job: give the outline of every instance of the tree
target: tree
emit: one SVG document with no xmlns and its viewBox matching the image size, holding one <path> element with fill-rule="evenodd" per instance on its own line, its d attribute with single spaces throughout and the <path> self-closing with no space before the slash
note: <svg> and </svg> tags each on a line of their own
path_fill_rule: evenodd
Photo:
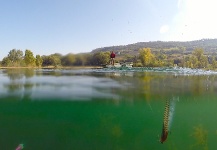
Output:
<svg viewBox="0 0 217 150">
<path fill-rule="evenodd" d="M 217 66 L 217 62 L 215 56 L 212 56 L 211 60 L 212 58 L 211 63 L 212 69 L 215 69 Z"/>
<path fill-rule="evenodd" d="M 185 57 L 184 53 L 186 52 L 186 47 L 181 47 L 183 57 L 182 60 L 181 66 L 184 67 L 185 67 Z"/>
<path fill-rule="evenodd" d="M 91 65 L 91 59 L 92 55 L 90 54 L 82 54 L 83 58 L 83 65 Z"/>
<path fill-rule="evenodd" d="M 62 65 L 67 66 L 72 66 L 75 61 L 75 55 L 70 53 L 66 55 L 61 58 L 61 61 Z"/>
<path fill-rule="evenodd" d="M 9 66 L 10 66 L 11 62 L 11 61 L 8 57 L 4 57 L 1 63 L 1 65 L 6 67 Z"/>
<path fill-rule="evenodd" d="M 57 67 L 57 66 L 61 65 L 61 61 L 59 57 L 57 55 L 53 54 L 53 55 L 46 56 L 42 56 L 43 63 L 41 64 L 44 66 L 53 66 Z"/>
<path fill-rule="evenodd" d="M 194 68 L 203 68 L 207 67 L 208 63 L 208 58 L 203 54 L 204 52 L 204 50 L 200 48 L 196 48 L 192 53 L 192 54 L 195 58 L 195 62 L 193 62 Z"/>
<path fill-rule="evenodd" d="M 57 53 L 53 54 L 52 54 L 48 56 L 43 55 L 42 58 L 42 66 L 55 66 L 56 67 L 61 65 L 61 59 L 62 55 Z"/>
<path fill-rule="evenodd" d="M 81 65 L 82 66 L 87 65 L 88 59 L 87 54 L 79 54 L 75 55 L 75 60 L 74 65 L 80 66 Z"/>
<path fill-rule="evenodd" d="M 55 54 L 51 54 L 50 56 L 54 56 L 60 59 L 62 58 L 62 54 L 58 53 L 53 53 Z"/>
<path fill-rule="evenodd" d="M 91 64 L 94 65 L 98 65 L 107 64 L 109 62 L 110 58 L 110 53 L 108 52 L 96 52 L 98 53 L 94 53 L 92 57 Z"/>
<path fill-rule="evenodd" d="M 23 52 L 20 50 L 19 50 L 14 49 L 10 51 L 8 55 L 8 59 L 10 60 L 12 66 L 20 66 L 22 64 L 23 58 Z"/>
<path fill-rule="evenodd" d="M 59 66 L 61 66 L 61 61 L 62 55 L 58 53 L 54 53 L 56 54 L 51 54 L 50 57 L 52 65 L 56 67 Z"/>
<path fill-rule="evenodd" d="M 203 56 L 204 50 L 200 48 L 198 48 L 194 49 L 194 51 L 192 53 L 192 55 L 196 56 L 197 60 L 201 60 L 202 56 Z"/>
<path fill-rule="evenodd" d="M 165 62 L 169 62 L 167 60 L 167 56 L 168 55 L 164 54 L 161 50 L 155 54 L 155 58 L 154 65 L 160 67 L 162 67 L 168 64 Z"/>
<path fill-rule="evenodd" d="M 36 65 L 37 67 L 41 67 L 43 62 L 43 60 L 41 56 L 40 55 L 36 55 Z"/>
<path fill-rule="evenodd" d="M 50 56 L 46 56 L 44 55 L 40 58 L 42 58 L 42 66 L 48 66 L 52 65 L 52 63 L 50 59 Z"/>
<path fill-rule="evenodd" d="M 30 50 L 26 50 L 25 53 L 24 59 L 26 66 L 35 66 L 35 61 L 36 61 L 35 57 L 34 57 L 32 52 Z"/>
<path fill-rule="evenodd" d="M 135 58 L 135 56 L 129 54 L 125 54 L 124 57 L 124 61 L 129 62 L 133 62 Z"/>
<path fill-rule="evenodd" d="M 23 56 L 23 52 L 20 50 L 19 50 L 14 49 L 10 51 L 8 55 L 8 57 L 12 62 L 16 62 L 17 60 L 17 62 L 21 60 L 22 60 Z"/>
<path fill-rule="evenodd" d="M 140 49 L 139 57 L 143 65 L 143 66 L 150 67 L 154 65 L 155 61 L 155 57 L 151 52 L 150 48 L 142 48 L 144 49 Z"/>
<path fill-rule="evenodd" d="M 199 66 L 201 68 L 206 68 L 208 65 L 208 60 L 207 56 L 205 56 L 203 55 L 200 60 L 199 63 L 200 61 Z"/>
</svg>

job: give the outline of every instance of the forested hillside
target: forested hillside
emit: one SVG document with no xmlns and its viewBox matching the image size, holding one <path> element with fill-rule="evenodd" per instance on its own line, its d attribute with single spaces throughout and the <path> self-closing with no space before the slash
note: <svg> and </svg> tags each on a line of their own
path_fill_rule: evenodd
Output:
<svg viewBox="0 0 217 150">
<path fill-rule="evenodd" d="M 216 54 L 217 52 L 217 39 L 201 39 L 203 40 L 189 41 L 184 42 L 172 41 L 167 41 L 169 42 L 163 41 L 158 41 L 144 42 L 140 42 L 133 44 L 117 46 L 113 46 L 109 47 L 98 48 L 92 51 L 93 53 L 103 51 L 113 51 L 122 53 L 127 54 L 132 54 L 136 55 L 139 54 L 139 49 L 144 48 L 151 48 L 151 51 L 154 52 L 160 51 L 164 51 L 165 54 L 178 53 L 183 53 L 188 54 L 192 52 L 195 48 L 201 48 L 204 50 L 205 54 Z"/>
</svg>

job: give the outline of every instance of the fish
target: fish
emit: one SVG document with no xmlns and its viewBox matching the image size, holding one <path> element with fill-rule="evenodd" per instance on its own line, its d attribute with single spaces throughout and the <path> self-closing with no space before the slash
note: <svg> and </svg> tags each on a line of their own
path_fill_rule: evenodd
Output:
<svg viewBox="0 0 217 150">
<path fill-rule="evenodd" d="M 166 100 L 166 103 L 164 113 L 163 123 L 161 136 L 160 138 L 160 142 L 163 144 L 167 139 L 168 135 L 170 131 L 171 126 L 174 114 L 175 109 L 175 105 L 176 101 L 179 101 L 179 97 L 172 97 L 172 99 L 168 100 Z"/>
<path fill-rule="evenodd" d="M 168 101 L 167 99 L 166 104 L 164 112 L 164 116 L 163 123 L 162 131 L 160 141 L 163 145 L 163 141 L 164 143 L 167 139 L 168 134 L 169 130 L 169 112 L 170 108 L 169 99 Z"/>
</svg>

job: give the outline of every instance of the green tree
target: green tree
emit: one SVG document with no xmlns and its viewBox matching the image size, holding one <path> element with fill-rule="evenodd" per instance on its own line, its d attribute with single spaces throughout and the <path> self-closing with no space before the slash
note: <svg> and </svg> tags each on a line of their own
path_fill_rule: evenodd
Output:
<svg viewBox="0 0 217 150">
<path fill-rule="evenodd" d="M 78 66 L 92 65 L 93 57 L 93 55 L 89 53 L 83 53 L 81 54 L 75 54 L 74 57 L 75 61 L 74 59 L 73 65 Z"/>
<path fill-rule="evenodd" d="M 98 53 L 94 53 L 92 57 L 91 64 L 94 65 L 101 65 L 109 63 L 110 57 L 110 52 L 96 52 Z"/>
<path fill-rule="evenodd" d="M 133 66 L 136 67 L 142 67 L 141 61 L 140 60 L 138 56 L 134 56 L 133 62 Z"/>
<path fill-rule="evenodd" d="M 89 53 L 88 55 L 86 54 L 79 54 L 75 55 L 75 60 L 74 65 L 78 66 L 82 66 L 87 65 L 88 61 L 88 57 Z"/>
<path fill-rule="evenodd" d="M 71 53 L 70 53 L 66 55 L 61 58 L 61 62 L 63 66 L 72 66 L 75 61 L 75 55 Z"/>
<path fill-rule="evenodd" d="M 198 68 L 199 64 L 199 62 L 196 56 L 192 55 L 194 56 L 190 56 L 190 58 L 189 63 L 190 61 L 190 66 L 188 67 L 193 68 Z"/>
<path fill-rule="evenodd" d="M 163 52 L 161 49 L 160 51 L 156 53 L 155 60 L 154 62 L 155 66 L 161 67 L 166 66 L 166 62 L 168 62 L 167 59 L 167 55 L 163 53 Z"/>
<path fill-rule="evenodd" d="M 139 56 L 140 59 L 143 65 L 143 66 L 150 67 L 154 66 L 155 61 L 155 57 L 151 52 L 150 48 L 142 48 L 144 49 L 140 49 Z"/>
<path fill-rule="evenodd" d="M 56 54 L 51 54 L 50 57 L 52 65 L 56 67 L 59 66 L 61 66 L 61 61 L 62 55 L 58 53 L 54 53 Z"/>
<path fill-rule="evenodd" d="M 207 56 L 205 56 L 203 55 L 200 60 L 199 63 L 200 61 L 199 65 L 200 63 L 199 68 L 206 68 L 208 65 L 208 60 Z"/>
<path fill-rule="evenodd" d="M 182 55 L 182 63 L 180 65 L 183 67 L 185 67 L 185 57 L 186 47 L 181 47 Z"/>
<path fill-rule="evenodd" d="M 194 51 L 192 53 L 192 55 L 196 56 L 197 60 L 201 60 L 202 56 L 203 56 L 204 50 L 200 48 L 198 48 L 194 49 Z"/>
<path fill-rule="evenodd" d="M 56 53 L 57 54 L 53 54 L 48 56 L 42 56 L 42 60 L 43 60 L 42 66 L 55 66 L 56 67 L 61 65 L 61 55 Z"/>
<path fill-rule="evenodd" d="M 55 54 L 51 54 L 50 56 L 54 56 L 60 59 L 62 58 L 62 54 L 58 53 L 53 53 Z"/>
<path fill-rule="evenodd" d="M 10 51 L 8 55 L 8 58 L 13 62 L 14 62 L 22 60 L 23 56 L 23 52 L 20 50 L 18 50 L 14 49 Z"/>
<path fill-rule="evenodd" d="M 217 66 L 217 62 L 215 56 L 212 56 L 212 60 L 211 63 L 212 69 L 215 69 Z"/>
<path fill-rule="evenodd" d="M 41 56 L 40 55 L 36 55 L 36 65 L 37 67 L 41 67 L 43 62 L 43 60 Z"/>
<path fill-rule="evenodd" d="M 35 58 L 32 51 L 30 50 L 26 50 L 25 53 L 24 59 L 26 66 L 35 66 L 36 59 Z"/>
<path fill-rule="evenodd" d="M 52 64 L 50 56 L 46 56 L 44 55 L 40 58 L 42 58 L 42 66 L 51 66 Z"/>
<path fill-rule="evenodd" d="M 14 66 L 18 66 L 22 65 L 23 57 L 23 52 L 20 50 L 19 50 L 14 49 L 10 51 L 8 55 L 8 59 L 10 60 L 11 64 L 9 65 Z"/>
<path fill-rule="evenodd" d="M 92 55 L 89 53 L 85 53 L 87 54 L 82 54 L 83 60 L 83 65 L 91 65 Z"/>
<path fill-rule="evenodd" d="M 11 62 L 11 61 L 8 57 L 4 57 L 1 63 L 1 65 L 5 67 L 10 66 Z"/>
<path fill-rule="evenodd" d="M 52 65 L 56 67 L 59 66 L 61 66 L 61 59 L 58 57 L 54 56 L 50 56 L 51 58 Z"/>
<path fill-rule="evenodd" d="M 129 62 L 133 62 L 135 60 L 135 56 L 129 54 L 125 54 L 124 57 L 124 61 Z"/>
<path fill-rule="evenodd" d="M 194 57 L 194 62 L 192 62 L 195 69 L 196 68 L 206 68 L 208 64 L 208 60 L 206 56 L 204 54 L 204 50 L 200 48 L 196 48 L 192 53 L 192 54 L 195 58 Z"/>
</svg>

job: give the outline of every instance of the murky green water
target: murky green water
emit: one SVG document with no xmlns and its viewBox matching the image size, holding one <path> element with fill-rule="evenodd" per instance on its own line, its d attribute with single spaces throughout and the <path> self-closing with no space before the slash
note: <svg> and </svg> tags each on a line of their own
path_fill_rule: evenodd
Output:
<svg viewBox="0 0 217 150">
<path fill-rule="evenodd" d="M 53 149 L 70 150 L 96 150 L 100 149 L 111 150 L 138 150 L 142 149 L 153 150 L 163 150 L 172 149 L 180 150 L 187 149 L 191 150 L 206 149 L 212 150 L 217 148 L 216 140 L 217 138 L 217 121 L 216 117 L 217 111 L 217 74 L 214 72 L 188 69 L 166 68 L 142 68 L 138 69 L 99 69 L 95 70 L 91 69 L 77 70 L 44 70 L 18 69 L 0 70 L 0 149 L 5 150 L 11 150 L 16 148 L 19 144 L 24 143 L 24 149 L 35 150 L 49 150 Z M 159 141 L 161 134 L 166 100 L 174 100 L 175 106 L 169 134 L 166 141 L 162 144 Z"/>
</svg>

